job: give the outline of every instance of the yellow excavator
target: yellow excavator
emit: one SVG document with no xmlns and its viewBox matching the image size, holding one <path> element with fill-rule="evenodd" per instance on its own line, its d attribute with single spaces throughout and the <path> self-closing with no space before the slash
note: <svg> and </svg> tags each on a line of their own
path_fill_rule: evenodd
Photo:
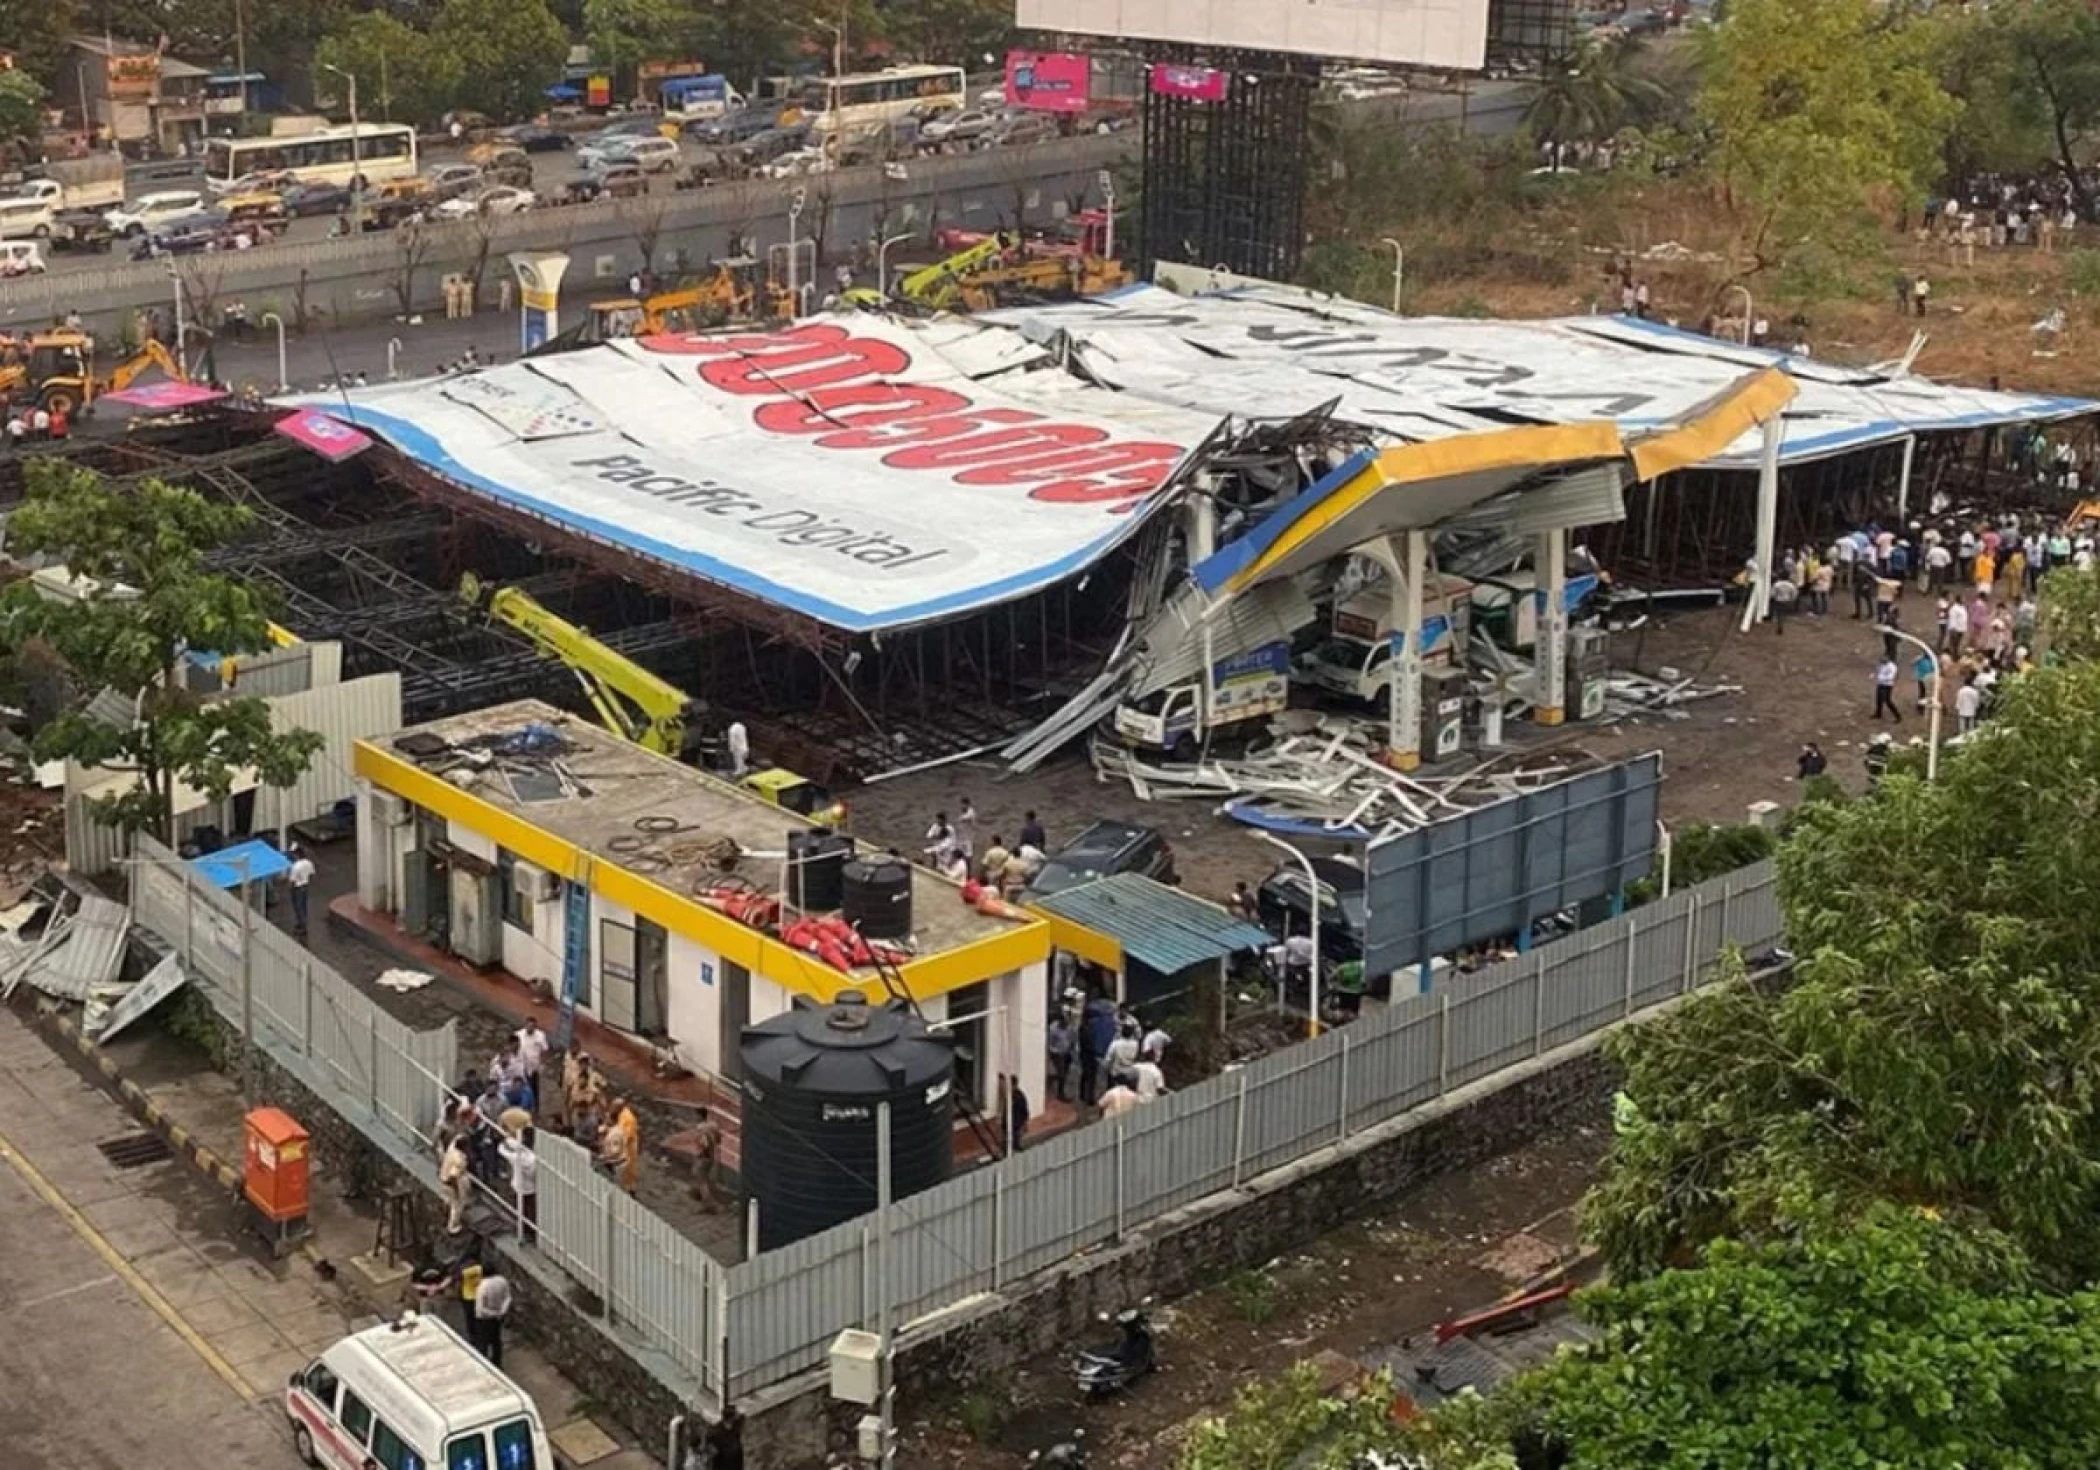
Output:
<svg viewBox="0 0 2100 1470">
<path fill-rule="evenodd" d="M 974 242 L 938 262 L 903 276 L 895 286 L 896 301 L 927 311 L 980 311 L 995 307 L 1017 296 L 1087 296 L 1130 284 L 1132 278 L 1119 262 L 1081 251 L 1034 255 L 1018 232 L 1001 232 Z M 847 293 L 847 302 L 875 308 L 886 304 L 876 291 L 862 289 Z"/>
<path fill-rule="evenodd" d="M 488 588 L 471 572 L 461 578 L 461 600 L 526 637 L 542 655 L 559 660 L 575 674 L 590 704 L 608 730 L 637 745 L 696 766 L 704 765 L 701 720 L 706 706 L 548 609 L 519 588 Z M 771 768 L 750 772 L 741 780 L 744 790 L 825 826 L 842 827 L 848 811 L 821 786 L 784 769 Z"/>
<path fill-rule="evenodd" d="M 101 395 L 126 388 L 149 368 L 158 368 L 176 381 L 188 381 L 180 365 L 162 344 L 149 339 L 139 351 L 113 366 L 106 375 L 97 376 L 93 367 L 94 341 L 84 332 L 60 329 L 18 338 L 0 339 L 0 394 L 9 399 L 32 396 L 45 411 L 73 417 Z"/>
<path fill-rule="evenodd" d="M 758 261 L 748 256 L 715 260 L 716 274 L 703 281 L 638 299 L 626 297 L 591 303 L 586 341 L 595 342 L 669 332 L 698 331 L 732 322 L 755 320 L 761 294 L 769 316 L 786 319 L 794 316 L 793 294 L 777 281 L 760 282 Z"/>
</svg>

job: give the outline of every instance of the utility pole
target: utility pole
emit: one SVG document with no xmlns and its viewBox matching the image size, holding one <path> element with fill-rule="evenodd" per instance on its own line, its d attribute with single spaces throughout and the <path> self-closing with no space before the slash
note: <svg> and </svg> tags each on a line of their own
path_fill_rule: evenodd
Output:
<svg viewBox="0 0 2100 1470">
<path fill-rule="evenodd" d="M 877 1106 L 877 1135 L 878 1235 L 880 1260 L 878 1293 L 879 1375 L 879 1414 L 881 1441 L 880 1470 L 895 1470 L 894 1387 L 894 1345 L 891 1320 L 891 1300 L 893 1288 L 893 1264 L 891 1250 L 892 1163 L 891 1105 L 884 1101 Z"/>
<path fill-rule="evenodd" d="M 235 0 L 235 15 L 236 67 L 239 74 L 239 86 L 240 110 L 244 117 L 249 108 L 249 86 L 245 47 L 245 9 L 244 0 Z"/>
</svg>

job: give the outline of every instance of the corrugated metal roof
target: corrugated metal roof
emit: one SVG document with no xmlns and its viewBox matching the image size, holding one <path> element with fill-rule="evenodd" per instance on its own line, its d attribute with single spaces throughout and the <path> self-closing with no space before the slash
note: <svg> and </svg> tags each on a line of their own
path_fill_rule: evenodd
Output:
<svg viewBox="0 0 2100 1470">
<path fill-rule="evenodd" d="M 1108 876 L 1074 888 L 1031 900 L 1032 906 L 1110 937 L 1123 949 L 1124 955 L 1166 975 L 1274 942 L 1266 931 L 1231 916 L 1221 908 L 1139 874 L 1124 873 Z"/>
<path fill-rule="evenodd" d="M 98 896 L 82 895 L 64 940 L 46 952 L 42 960 L 32 965 L 26 977 L 34 987 L 57 998 L 84 1000 L 92 989 L 115 982 L 120 972 L 130 919 L 125 905 Z"/>
</svg>

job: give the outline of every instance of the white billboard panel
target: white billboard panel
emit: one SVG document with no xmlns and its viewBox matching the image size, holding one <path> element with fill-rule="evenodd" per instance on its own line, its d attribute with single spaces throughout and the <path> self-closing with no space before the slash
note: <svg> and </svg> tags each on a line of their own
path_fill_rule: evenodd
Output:
<svg viewBox="0 0 2100 1470">
<path fill-rule="evenodd" d="M 1056 32 L 1161 41 L 1459 70 L 1478 70 L 1485 62 L 1489 0 L 1016 0 L 1016 21 L 1020 27 Z"/>
</svg>

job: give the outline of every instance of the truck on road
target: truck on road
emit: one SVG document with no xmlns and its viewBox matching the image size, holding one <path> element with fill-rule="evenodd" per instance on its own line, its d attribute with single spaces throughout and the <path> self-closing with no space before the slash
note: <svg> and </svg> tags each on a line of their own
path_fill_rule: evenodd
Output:
<svg viewBox="0 0 2100 1470">
<path fill-rule="evenodd" d="M 1390 697 L 1395 637 L 1387 588 L 1381 583 L 1335 605 L 1330 634 L 1299 659 L 1296 674 L 1312 687 L 1358 702 L 1377 703 Z M 1462 661 L 1471 621 L 1472 584 L 1458 577 L 1433 577 L 1424 591 L 1420 654 L 1425 667 Z"/>
</svg>

